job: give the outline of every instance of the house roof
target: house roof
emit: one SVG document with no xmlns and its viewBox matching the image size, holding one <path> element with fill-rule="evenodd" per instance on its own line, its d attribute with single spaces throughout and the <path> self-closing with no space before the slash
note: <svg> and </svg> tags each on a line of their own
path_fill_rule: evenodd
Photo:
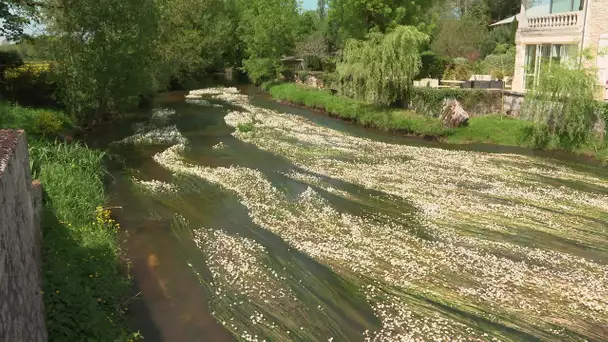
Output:
<svg viewBox="0 0 608 342">
<path fill-rule="evenodd" d="M 515 20 L 516 16 L 511 16 L 511 17 L 504 19 L 490 25 L 490 27 L 499 26 L 509 24 L 513 22 Z"/>
</svg>

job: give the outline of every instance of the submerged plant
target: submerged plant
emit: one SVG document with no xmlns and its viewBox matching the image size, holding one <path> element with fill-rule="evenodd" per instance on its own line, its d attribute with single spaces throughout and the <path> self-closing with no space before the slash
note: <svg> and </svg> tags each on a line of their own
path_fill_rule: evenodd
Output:
<svg viewBox="0 0 608 342">
<path fill-rule="evenodd" d="M 154 161 L 175 174 L 193 177 L 222 188 L 237 197 L 255 226 L 277 236 L 290 248 L 331 269 L 333 273 L 351 281 L 330 288 L 305 273 L 299 278 L 303 283 L 289 284 L 293 263 L 282 263 L 283 258 L 267 259 L 275 252 L 258 241 L 208 229 L 198 231 L 201 251 L 209 257 L 208 267 L 217 269 L 213 287 L 229 300 L 216 302 L 215 316 L 242 340 L 267 338 L 288 339 L 291 334 L 256 327 L 259 315 L 253 313 L 250 321 L 239 319 L 240 315 L 265 308 L 250 291 L 250 281 L 269 294 L 288 283 L 298 301 L 288 294 L 272 306 L 278 311 L 300 304 L 311 310 L 315 308 L 300 295 L 328 291 L 332 300 L 338 300 L 337 289 L 348 288 L 350 297 L 362 296 L 360 308 L 337 316 L 323 302 L 317 310 L 328 313 L 321 323 L 311 323 L 317 330 L 331 326 L 329 338 L 344 339 L 340 316 L 359 322 L 361 313 L 370 307 L 381 324 L 359 324 L 358 337 L 368 340 L 494 340 L 603 338 L 603 324 L 608 318 L 608 287 L 604 279 L 608 269 L 601 261 L 608 256 L 603 246 L 608 242 L 603 223 L 608 217 L 608 180 L 552 160 L 508 154 L 492 154 L 390 144 L 353 136 L 315 124 L 302 117 L 256 107 L 244 96 L 215 89 L 212 97 L 242 108 L 227 114 L 225 122 L 234 128 L 256 116 L 256 135 L 235 131 L 234 137 L 291 162 L 295 167 L 281 175 L 306 187 L 294 197 L 280 189 L 265 172 L 244 166 L 214 167 L 184 163 L 185 144 L 177 144 L 154 156 Z M 303 319 L 319 322 L 313 317 L 283 311 L 273 319 L 276 327 L 291 327 L 291 322 Z M 184 199 L 172 207 L 196 215 Z M 303 338 L 317 340 L 324 337 L 304 327 Z M 261 276 L 271 268 L 275 278 Z"/>
</svg>

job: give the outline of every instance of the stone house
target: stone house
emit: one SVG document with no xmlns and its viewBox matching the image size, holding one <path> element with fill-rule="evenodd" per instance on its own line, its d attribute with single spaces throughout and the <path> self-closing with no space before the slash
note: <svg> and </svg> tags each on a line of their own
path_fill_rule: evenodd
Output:
<svg viewBox="0 0 608 342">
<path fill-rule="evenodd" d="M 523 0 L 520 14 L 517 16 L 518 26 L 516 37 L 516 57 L 515 72 L 512 91 L 523 92 L 531 86 L 537 78 L 541 69 L 541 62 L 546 61 L 550 63 L 564 63 L 579 55 L 583 49 L 589 49 L 593 57 L 588 66 L 598 68 L 598 85 L 605 89 L 608 85 L 608 54 L 603 53 L 608 51 L 608 0 Z M 604 91 L 605 99 L 608 95 L 608 91 Z"/>
</svg>

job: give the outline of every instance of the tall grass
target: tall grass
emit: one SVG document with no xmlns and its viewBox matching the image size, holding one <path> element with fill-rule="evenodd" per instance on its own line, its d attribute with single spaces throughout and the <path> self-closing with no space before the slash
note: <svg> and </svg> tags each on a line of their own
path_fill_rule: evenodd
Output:
<svg viewBox="0 0 608 342">
<path fill-rule="evenodd" d="M 101 209 L 105 201 L 103 179 L 106 171 L 103 166 L 104 153 L 81 145 L 35 140 L 30 142 L 30 157 L 34 176 L 42 182 L 45 192 L 45 202 L 43 216 L 43 281 L 45 310 L 50 340 L 74 341 L 83 340 L 116 341 L 128 339 L 124 311 L 124 301 L 130 281 L 120 270 L 118 264 L 120 250 L 117 235 L 118 225 L 110 217 L 109 211 Z"/>
<path fill-rule="evenodd" d="M 128 339 L 124 313 L 124 301 L 129 285 L 128 278 L 120 271 L 118 263 L 120 251 L 117 235 L 118 225 L 110 217 L 110 212 L 102 209 L 105 201 L 103 179 L 106 172 L 103 166 L 104 152 L 90 149 L 83 145 L 33 140 L 30 144 L 30 157 L 34 176 L 42 182 L 45 192 L 45 202 L 43 216 L 43 281 L 45 310 L 50 340 L 76 341 L 85 339 L 90 340 L 111 341 Z"/>
<path fill-rule="evenodd" d="M 383 130 L 401 132 L 417 135 L 439 137 L 449 135 L 452 130 L 444 127 L 438 119 L 423 116 L 407 110 L 372 107 L 361 102 L 340 96 L 333 96 L 329 91 L 303 87 L 293 83 L 274 84 L 268 87 L 271 95 L 275 99 L 287 101 L 312 108 L 326 111 L 332 115 L 370 127 L 378 128 Z"/>
<path fill-rule="evenodd" d="M 106 153 L 78 144 L 52 141 L 56 136 L 72 127 L 71 121 L 60 112 L 44 109 L 32 109 L 0 103 L 0 128 L 25 129 L 29 137 L 30 164 L 34 178 L 41 180 L 45 194 L 42 219 L 43 242 L 42 247 L 43 294 L 49 341 L 125 341 L 131 338 L 127 331 L 124 312 L 125 296 L 129 289 L 129 279 L 119 268 L 120 247 L 117 232 L 118 225 L 110 217 L 109 211 L 103 209 L 105 198 L 103 180 L 106 174 L 103 162 Z"/>
<path fill-rule="evenodd" d="M 563 144 L 555 138 L 549 139 L 541 146 L 536 141 L 535 132 L 548 128 L 544 124 L 530 120 L 512 118 L 499 115 L 490 115 L 471 118 L 466 126 L 453 129 L 444 128 L 439 119 L 417 114 L 411 111 L 372 107 L 348 98 L 332 95 L 329 91 L 311 88 L 291 83 L 270 83 L 265 85 L 264 89 L 269 91 L 273 98 L 316 109 L 327 111 L 332 115 L 364 125 L 390 131 L 402 132 L 415 135 L 436 137 L 447 143 L 487 143 L 503 145 L 542 148 L 547 149 L 563 149 Z M 574 153 L 591 155 L 604 162 L 608 162 L 608 145 L 602 137 L 590 135 L 586 142 L 575 149 Z"/>
</svg>

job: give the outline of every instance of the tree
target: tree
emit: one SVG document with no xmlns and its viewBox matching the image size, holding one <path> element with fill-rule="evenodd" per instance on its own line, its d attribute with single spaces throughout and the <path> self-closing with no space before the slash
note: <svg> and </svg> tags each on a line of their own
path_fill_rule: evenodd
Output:
<svg viewBox="0 0 608 342">
<path fill-rule="evenodd" d="M 238 31 L 239 38 L 244 43 L 245 57 L 242 68 L 249 76 L 253 82 L 258 83 L 273 79 L 279 75 L 282 70 L 281 58 L 293 52 L 294 47 L 298 33 L 298 8 L 295 0 L 242 0 L 239 4 L 241 15 Z"/>
<path fill-rule="evenodd" d="M 496 21 L 507 18 L 514 15 L 518 14 L 520 10 L 522 2 L 521 0 L 484 0 L 485 4 L 488 9 L 488 14 L 492 21 Z"/>
<path fill-rule="evenodd" d="M 320 29 L 321 23 L 321 19 L 317 11 L 304 11 L 298 16 L 297 31 L 297 35 L 300 40 L 307 37 Z"/>
<path fill-rule="evenodd" d="M 432 49 L 436 54 L 452 57 L 466 57 L 474 61 L 479 57 L 482 44 L 485 41 L 488 34 L 488 19 L 485 6 L 477 0 L 452 0 L 442 10 L 444 14 L 439 26 L 432 45 Z"/>
<path fill-rule="evenodd" d="M 197 38 L 191 30 L 182 30 L 184 21 L 193 19 L 186 14 L 193 11 L 191 6 L 198 5 L 197 0 L 104 0 L 81 0 L 77 1 L 59 0 L 49 0 L 44 16 L 47 29 L 52 37 L 50 43 L 50 55 L 54 62 L 54 71 L 60 90 L 58 95 L 69 113 L 84 121 L 112 117 L 132 108 L 137 104 L 142 94 L 151 94 L 165 87 L 170 77 L 175 75 L 198 55 L 198 41 L 190 43 L 189 38 Z"/>
<path fill-rule="evenodd" d="M 308 70 L 322 70 L 322 60 L 328 56 L 328 45 L 324 36 L 318 31 L 314 32 L 303 40 L 297 43 L 295 51 L 297 56 L 303 58 L 306 66 Z"/>
<path fill-rule="evenodd" d="M 327 13 L 327 1 L 325 0 L 318 0 L 318 4 L 317 11 L 318 15 L 321 20 L 325 20 Z"/>
<path fill-rule="evenodd" d="M 503 79 L 507 76 L 513 76 L 515 67 L 515 47 L 507 44 L 499 44 L 493 52 L 484 59 L 483 64 L 488 73 L 496 79 Z"/>
<path fill-rule="evenodd" d="M 40 3 L 33 1 L 7 0 L 0 0 L 0 20 L 2 24 L 0 26 L 0 35 L 5 37 L 9 41 L 19 40 L 24 34 L 24 27 L 32 21 L 40 5 Z"/>
<path fill-rule="evenodd" d="M 420 47 L 428 41 L 428 36 L 413 27 L 403 26 L 398 26 L 392 32 L 385 35 L 377 32 L 370 33 L 367 40 L 348 40 L 342 53 L 342 57 L 336 68 L 337 79 L 341 92 L 347 96 L 370 103 L 384 105 L 390 104 L 401 98 L 408 98 L 413 84 L 413 80 L 419 73 L 421 65 L 421 60 L 419 51 Z"/>
<path fill-rule="evenodd" d="M 589 53 L 585 52 L 581 58 L 575 56 L 570 63 L 552 63 L 548 61 L 542 64 L 540 72 L 534 86 L 527 92 L 522 112 L 524 117 L 537 123 L 532 135 L 537 145 L 545 145 L 552 141 L 558 146 L 565 149 L 573 149 L 586 142 L 593 126 L 598 118 L 596 97 L 597 69 L 585 67 L 589 59 Z"/>
<path fill-rule="evenodd" d="M 480 46 L 480 53 L 482 58 L 488 55 L 493 53 L 498 46 L 504 45 L 515 46 L 515 35 L 517 27 L 517 22 L 515 22 L 510 25 L 504 25 L 493 29 L 488 33 L 483 41 Z"/>
<path fill-rule="evenodd" d="M 431 9 L 442 0 L 331 0 L 329 7 L 328 17 L 329 23 L 329 36 L 335 46 L 342 46 L 347 39 L 363 39 L 369 31 L 373 29 L 385 34 L 400 25 L 409 25 L 417 27 L 422 32 L 430 33 L 434 28 L 435 23 Z"/>
</svg>

